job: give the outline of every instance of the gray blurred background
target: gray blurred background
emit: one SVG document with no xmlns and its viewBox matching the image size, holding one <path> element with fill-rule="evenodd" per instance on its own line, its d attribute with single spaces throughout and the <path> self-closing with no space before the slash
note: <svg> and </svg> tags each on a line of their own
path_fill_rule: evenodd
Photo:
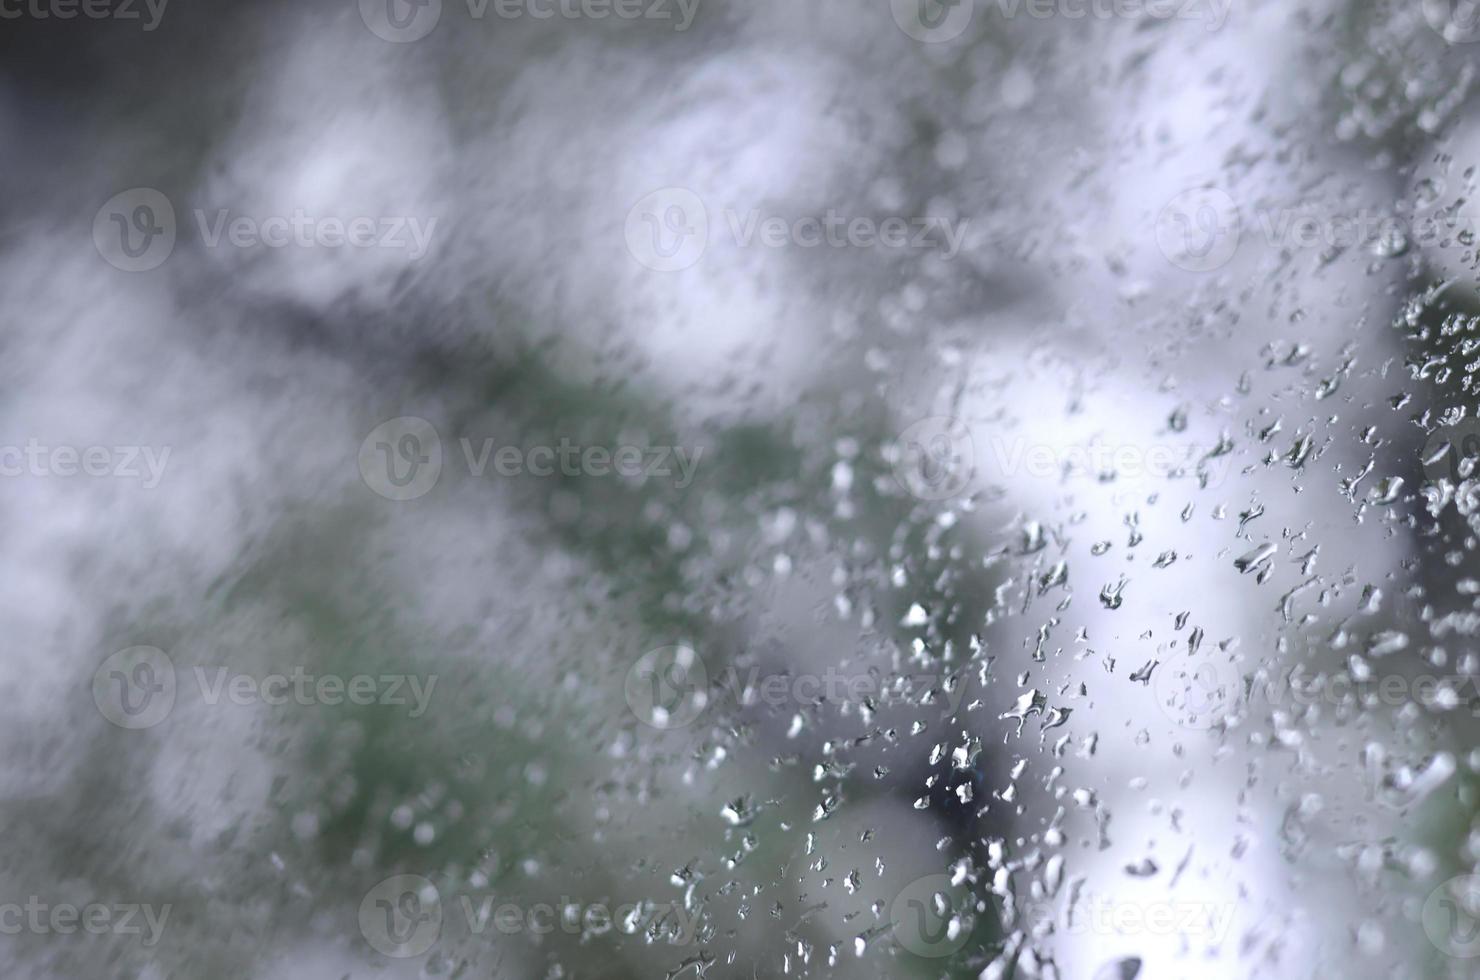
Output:
<svg viewBox="0 0 1480 980">
<path fill-rule="evenodd" d="M 817 977 L 1160 978 L 1475 977 L 1480 961 L 1476 616 L 1476 425 L 1475 75 L 1480 19 L 1467 0 L 1352 3 L 1191 0 L 452 0 L 280 3 L 0 2 L 0 236 L 0 549 L 2 553 L 0 974 L 18 978 Z"/>
</svg>

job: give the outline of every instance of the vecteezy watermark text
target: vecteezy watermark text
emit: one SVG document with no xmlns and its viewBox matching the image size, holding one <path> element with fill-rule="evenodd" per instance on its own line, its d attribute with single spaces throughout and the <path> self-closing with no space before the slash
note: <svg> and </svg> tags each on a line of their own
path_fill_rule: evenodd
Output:
<svg viewBox="0 0 1480 980">
<path fill-rule="evenodd" d="M 624 233 L 629 252 L 638 263 L 654 271 L 671 272 L 688 269 L 700 261 L 720 230 L 727 233 L 730 241 L 736 248 L 797 249 L 835 248 L 912 250 L 933 251 L 950 260 L 959 253 L 969 223 L 938 216 L 857 216 L 829 209 L 817 214 L 787 215 L 729 208 L 719 210 L 721 222 L 712 222 L 710 208 L 696 193 L 685 188 L 669 187 L 647 194 L 627 214 Z"/>
<path fill-rule="evenodd" d="M 464 437 L 458 440 L 461 458 L 470 475 L 480 479 L 490 473 L 502 477 L 619 477 L 631 480 L 677 477 L 675 488 L 685 489 L 692 484 L 704 448 L 624 445 L 613 447 L 579 445 L 564 437 L 555 445 L 516 446 L 499 444 L 492 438 L 476 440 Z M 389 500 L 404 501 L 422 497 L 436 485 L 444 468 L 444 451 L 439 434 L 431 423 L 418 417 L 402 417 L 380 424 L 363 440 L 357 460 L 362 478 L 370 489 Z"/>
<path fill-rule="evenodd" d="M 385 879 L 366 892 L 358 912 L 361 933 L 373 949 L 391 958 L 409 958 L 425 954 L 438 942 L 449 920 L 458 922 L 467 937 L 565 934 L 579 937 L 584 941 L 616 933 L 627 936 L 643 933 L 672 945 L 689 945 L 696 940 L 700 914 L 675 901 L 660 903 L 645 901 L 614 903 L 577 901 L 562 896 L 558 901 L 526 903 L 502 901 L 489 894 L 458 895 L 452 904 L 431 880 L 418 875 L 404 874 Z"/>
<path fill-rule="evenodd" d="M 757 666 L 743 669 L 732 666 L 715 675 L 691 647 L 680 645 L 650 649 L 633 663 L 624 680 L 624 695 L 631 710 L 641 722 L 657 729 L 676 729 L 693 723 L 710 705 L 727 696 L 740 708 L 761 704 L 774 708 L 798 708 L 818 704 L 874 704 L 894 696 L 938 704 L 943 719 L 957 714 L 970 683 L 964 676 L 945 674 L 885 674 L 876 670 L 843 671 L 832 666 L 820 673 L 798 672 L 763 673 Z"/>
<path fill-rule="evenodd" d="M 145 729 L 159 724 L 172 713 L 183 682 L 193 682 L 202 703 L 214 707 L 223 701 L 236 706 L 376 705 L 410 707 L 409 718 L 424 716 L 438 680 L 437 675 L 381 674 L 313 674 L 302 666 L 256 675 L 232 670 L 225 666 L 196 666 L 182 675 L 169 655 L 156 647 L 141 646 L 124 649 L 108 657 L 95 671 L 92 683 L 94 701 L 104 718 L 125 729 Z"/>
<path fill-rule="evenodd" d="M 437 217 L 313 214 L 300 207 L 289 214 L 244 214 L 229 208 L 193 209 L 192 213 L 199 241 L 205 248 L 270 249 L 377 249 L 403 251 L 412 262 L 428 254 L 438 221 Z M 115 267 L 127 272 L 145 272 L 161 266 L 173 253 L 180 233 L 172 200 L 154 188 L 143 187 L 126 190 L 109 199 L 98 211 L 93 222 L 93 243 L 103 258 Z"/>
<path fill-rule="evenodd" d="M 1202 940 L 1215 947 L 1227 937 L 1238 909 L 1237 902 L 1171 898 L 1144 899 L 1076 890 L 1072 903 L 1046 898 L 1019 900 L 992 892 L 980 897 L 965 878 L 942 873 L 917 878 L 898 893 L 889 908 L 893 936 L 901 947 L 918 956 L 937 959 L 955 954 L 969 942 L 986 913 L 994 914 L 1005 930 L 1020 929 L 1030 934 L 1047 927 L 1073 936 L 1175 936 L 1187 941 Z"/>
<path fill-rule="evenodd" d="M 69 478 L 79 476 L 142 479 L 144 489 L 154 489 L 162 480 L 172 447 L 124 446 L 95 446 L 43 445 L 37 438 L 30 438 L 24 446 L 0 444 L 0 477 L 56 477 Z"/>
<path fill-rule="evenodd" d="M 1017 907 L 1016 914 L 1026 928 L 1031 929 L 1041 922 L 1053 922 L 1056 931 L 1072 935 L 1123 936 L 1177 936 L 1188 940 L 1201 939 L 1215 945 L 1222 942 L 1227 935 L 1237 910 L 1237 903 L 1186 899 L 1141 899 L 1086 891 L 1078 894 L 1072 906 L 1060 908 L 1051 900 L 1029 901 Z"/>
<path fill-rule="evenodd" d="M 202 242 L 209 248 L 219 247 L 223 240 L 231 247 L 244 248 L 263 246 L 276 249 L 291 246 L 307 248 L 381 248 L 406 250 L 413 261 L 427 254 L 437 223 L 435 216 L 424 221 L 416 217 L 381 217 L 359 216 L 346 219 L 334 216 L 311 216 L 303 209 L 296 209 L 291 216 L 271 216 L 263 217 L 235 214 L 225 208 L 209 213 L 203 210 L 193 211 Z"/>
<path fill-rule="evenodd" d="M 1339 212 L 1312 206 L 1261 208 L 1246 212 L 1228 192 L 1216 187 L 1198 187 L 1177 194 L 1158 214 L 1154 228 L 1157 245 L 1166 259 L 1178 267 L 1191 272 L 1209 272 L 1223 267 L 1234 258 L 1242 241 L 1259 240 L 1269 249 L 1320 249 L 1325 251 L 1365 248 L 1382 255 L 1398 255 L 1414 247 L 1427 248 L 1455 241 L 1474 241 L 1476 232 L 1469 220 L 1456 211 L 1440 209 L 1404 214 L 1376 208 Z"/>
<path fill-rule="evenodd" d="M 501 20 L 521 20 L 546 21 L 551 19 L 604 21 L 613 18 L 625 21 L 639 20 L 671 24 L 676 32 L 688 31 L 698 11 L 700 0 L 465 0 L 467 15 L 471 20 L 480 21 L 491 15 Z M 361 17 L 369 31 L 384 40 L 399 43 L 410 43 L 426 37 L 436 28 L 442 16 L 443 0 L 358 0 Z"/>
<path fill-rule="evenodd" d="M 995 10 L 1002 19 L 1012 20 L 1023 16 L 1039 20 L 1059 19 L 1072 22 L 1085 20 L 1198 21 L 1205 23 L 1208 31 L 1220 30 L 1226 22 L 1233 0 L 890 0 L 895 23 L 911 38 L 926 43 L 944 43 L 960 37 L 970 27 L 978 8 Z"/>
<path fill-rule="evenodd" d="M 73 935 L 79 932 L 94 935 L 142 936 L 141 945 L 152 948 L 159 942 L 172 910 L 172 905 L 167 903 L 160 906 L 144 903 L 112 903 L 90 902 L 80 906 L 72 903 L 49 903 L 32 894 L 24 903 L 0 901 L 0 935 L 41 934 Z"/>
<path fill-rule="evenodd" d="M 1293 672 L 1273 678 L 1259 671 L 1247 677 L 1235 662 L 1181 653 L 1156 666 L 1152 678 L 1158 705 L 1178 726 L 1204 731 L 1260 706 L 1269 710 L 1296 710 L 1318 705 L 1330 708 L 1387 706 L 1398 709 L 1411 704 L 1435 712 L 1446 712 L 1468 707 L 1472 716 L 1480 718 L 1480 677 L 1466 674 L 1434 675 L 1371 672 L 1359 677 L 1345 670 L 1329 675 L 1306 676 Z"/>
<path fill-rule="evenodd" d="M 0 20 L 34 19 L 39 20 L 70 20 L 80 17 L 91 20 L 143 21 L 143 30 L 150 33 L 158 28 L 170 0 L 0 0 Z"/>
<path fill-rule="evenodd" d="M 964 421 L 950 416 L 932 416 L 909 425 L 885 451 L 900 488 L 918 499 L 937 502 L 957 497 L 979 482 L 1021 478 L 1060 481 L 1078 477 L 1103 481 L 1120 480 L 1196 478 L 1202 486 L 1218 486 L 1226 477 L 1233 460 L 1222 445 L 1201 446 L 1191 442 L 1132 442 L 1109 440 L 1057 444 L 1037 443 L 1025 438 L 991 433 L 976 435 Z"/>
</svg>

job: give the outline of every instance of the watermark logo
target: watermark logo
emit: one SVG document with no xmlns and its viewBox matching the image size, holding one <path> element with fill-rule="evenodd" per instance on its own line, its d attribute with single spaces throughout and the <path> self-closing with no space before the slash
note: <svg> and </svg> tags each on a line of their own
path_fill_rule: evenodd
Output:
<svg viewBox="0 0 1480 980">
<path fill-rule="evenodd" d="M 125 272 L 144 272 L 157 268 L 169 258 L 175 248 L 177 233 L 176 218 L 172 204 L 164 194 L 153 188 L 141 187 L 127 190 L 113 196 L 98 210 L 93 223 L 93 241 L 99 253 L 111 265 Z"/>
<path fill-rule="evenodd" d="M 625 236 L 629 252 L 642 266 L 661 272 L 674 272 L 692 267 L 704 256 L 709 240 L 709 214 L 704 202 L 693 191 L 679 187 L 668 187 L 649 193 L 632 208 L 626 219 Z"/>
<path fill-rule="evenodd" d="M 896 480 L 906 492 L 920 500 L 938 502 L 953 498 L 965 490 L 975 474 L 975 447 L 970 430 L 963 421 L 950 417 L 934 416 L 915 422 L 901 433 L 894 448 L 893 472 Z"/>
<path fill-rule="evenodd" d="M 931 44 L 948 42 L 961 36 L 969 27 L 974 17 L 975 0 L 890 0 L 894 20 L 901 30 L 916 41 Z"/>
<path fill-rule="evenodd" d="M 358 5 L 361 18 L 372 33 L 384 40 L 395 43 L 411 43 L 426 37 L 434 30 L 440 20 L 442 9 L 442 0 L 359 0 Z"/>
<path fill-rule="evenodd" d="M 1158 704 L 1167 717 L 1183 728 L 1200 731 L 1209 730 L 1226 719 L 1238 702 L 1241 691 L 1242 675 L 1234 664 L 1219 665 L 1208 659 L 1200 659 L 1182 653 L 1155 667 L 1152 678 L 1153 689 Z"/>
<path fill-rule="evenodd" d="M 1184 191 L 1172 199 L 1159 213 L 1155 227 L 1156 240 L 1161 252 L 1173 265 L 1190 272 L 1209 272 L 1227 265 L 1237 250 L 1241 233 L 1241 218 L 1237 204 L 1230 195 L 1218 188 L 1195 188 Z"/>
<path fill-rule="evenodd" d="M 358 456 L 358 464 L 362 479 L 369 488 L 379 495 L 393 501 L 407 501 L 419 498 L 431 491 L 440 478 L 443 464 L 442 442 L 434 426 L 426 420 L 418 417 L 400 417 L 383 423 L 370 432 L 362 443 Z"/>
<path fill-rule="evenodd" d="M 623 687 L 628 705 L 639 720 L 652 727 L 665 730 L 686 727 L 697 719 L 709 703 L 709 675 L 703 661 L 691 647 L 679 645 L 659 648 L 645 652 L 629 669 Z"/>
<path fill-rule="evenodd" d="M 1425 477 L 1432 482 L 1447 479 L 1455 484 L 1480 474 L 1480 419 L 1469 419 L 1453 425 L 1439 427 L 1429 436 L 1422 450 L 1422 464 Z M 1467 459 L 1474 461 L 1468 466 L 1463 465 Z"/>
<path fill-rule="evenodd" d="M 144 21 L 143 29 L 145 33 L 157 30 L 170 0 L 73 0 L 0 0 L 0 21 L 25 19 L 46 20 L 71 20 L 80 16 L 89 20 Z"/>
<path fill-rule="evenodd" d="M 1469 959 L 1480 956 L 1480 875 L 1461 875 L 1449 879 L 1430 892 L 1423 907 L 1422 918 L 1425 933 L 1436 948 L 1450 958 Z"/>
<path fill-rule="evenodd" d="M 412 958 L 426 953 L 440 938 L 443 921 L 443 911 L 440 893 L 431 881 L 421 876 L 406 874 L 385 879 L 367 892 L 360 905 L 358 915 L 360 931 L 372 948 L 384 955 L 393 958 Z"/>
<path fill-rule="evenodd" d="M 929 958 L 941 958 L 953 955 L 969 942 L 976 924 L 975 901 L 966 884 L 953 884 L 951 875 L 935 874 L 916 879 L 897 894 L 891 905 L 890 916 L 893 935 L 901 947 L 918 956 Z"/>
<path fill-rule="evenodd" d="M 1467 44 L 1480 40 L 1480 0 L 1421 0 L 1423 15 L 1428 24 L 1450 44 Z"/>
<path fill-rule="evenodd" d="M 150 728 L 162 722 L 172 711 L 176 699 L 177 681 L 173 660 L 160 649 L 149 646 L 136 646 L 116 652 L 103 661 L 93 675 L 92 690 L 95 703 L 103 717 L 118 727 L 134 730 Z"/>
</svg>

